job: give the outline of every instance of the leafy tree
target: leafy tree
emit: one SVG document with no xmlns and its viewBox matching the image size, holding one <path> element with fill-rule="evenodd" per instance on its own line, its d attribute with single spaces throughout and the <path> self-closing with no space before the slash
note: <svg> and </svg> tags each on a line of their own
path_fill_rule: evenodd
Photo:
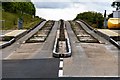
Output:
<svg viewBox="0 0 120 80">
<path fill-rule="evenodd" d="M 84 12 L 79 14 L 78 14 L 74 20 L 79 20 L 80 19 L 85 21 L 94 27 L 98 28 L 102 28 L 104 20 L 103 15 L 101 13 L 93 12 Z"/>
<path fill-rule="evenodd" d="M 116 8 L 116 10 L 120 9 L 120 1 L 114 1 L 111 6 L 115 8 Z"/>
<path fill-rule="evenodd" d="M 36 11 L 33 3 L 31 2 L 2 2 L 2 6 L 4 10 L 9 12 L 16 13 L 22 13 L 23 14 L 24 13 L 32 15 L 35 15 L 35 11 Z"/>
</svg>

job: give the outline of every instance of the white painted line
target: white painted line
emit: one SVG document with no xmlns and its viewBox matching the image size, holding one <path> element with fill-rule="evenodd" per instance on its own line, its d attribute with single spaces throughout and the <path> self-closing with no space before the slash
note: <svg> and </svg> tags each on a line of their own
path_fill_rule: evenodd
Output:
<svg viewBox="0 0 120 80">
<path fill-rule="evenodd" d="M 63 58 L 60 58 L 59 69 L 58 77 L 59 75 L 59 77 L 63 77 Z"/>
<path fill-rule="evenodd" d="M 59 77 L 63 77 L 63 70 L 59 70 L 59 74 L 58 75 Z"/>
<path fill-rule="evenodd" d="M 12 53 L 8 56 L 5 58 L 3 59 L 10 59 L 8 58 L 14 54 L 14 52 Z"/>
<path fill-rule="evenodd" d="M 60 61 L 60 63 L 59 68 L 63 68 L 63 61 Z"/>
<path fill-rule="evenodd" d="M 60 60 L 63 60 L 63 58 L 60 58 Z"/>
</svg>

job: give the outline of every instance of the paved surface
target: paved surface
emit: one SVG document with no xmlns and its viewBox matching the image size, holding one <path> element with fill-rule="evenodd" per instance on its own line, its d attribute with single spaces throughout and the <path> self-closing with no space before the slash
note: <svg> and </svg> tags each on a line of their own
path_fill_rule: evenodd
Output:
<svg viewBox="0 0 120 80">
<path fill-rule="evenodd" d="M 55 24 L 52 29 L 52 30 L 49 35 L 46 41 L 45 42 L 37 43 L 24 43 L 23 45 L 23 43 L 18 46 L 20 47 L 17 47 L 14 51 L 12 50 L 14 49 L 10 50 L 14 52 L 10 52 L 12 53 L 6 57 L 3 61 L 3 78 L 54 78 L 58 77 L 59 66 L 59 62 L 60 62 L 59 58 L 52 58 L 52 54 L 53 46 L 56 34 L 56 33 L 58 26 L 58 22 L 55 22 Z M 20 41 L 26 40 L 24 39 Z M 14 45 L 13 47 L 15 47 Z"/>
<path fill-rule="evenodd" d="M 0 30 L 0 35 L 3 35 L 9 32 L 10 32 L 14 30 Z"/>
<path fill-rule="evenodd" d="M 63 58 L 63 63 L 62 65 L 58 64 L 60 63 L 60 60 L 57 58 L 53 58 L 52 55 L 53 47 L 55 39 L 57 28 L 59 27 L 59 23 L 57 22 L 55 22 L 55 24 L 52 29 L 50 33 L 45 42 L 41 43 L 30 43 L 20 44 L 24 41 L 28 39 L 31 35 L 37 31 L 38 31 L 38 28 L 31 32 L 31 34 L 28 34 L 16 42 L 12 45 L 7 47 L 8 48 L 3 49 L 3 55 L 4 59 L 7 55 L 8 59 L 7 57 L 8 60 L 3 60 L 3 77 L 25 78 L 54 78 L 58 77 L 58 74 L 59 66 L 63 66 L 62 69 L 63 69 L 63 73 L 62 77 L 83 77 L 88 76 L 86 77 L 97 76 L 118 76 L 118 56 L 119 50 L 114 46 L 107 41 L 103 39 L 94 33 L 89 30 L 87 31 L 92 34 L 96 37 L 103 42 L 107 43 L 108 44 L 92 43 L 80 43 L 77 39 L 73 31 L 72 30 L 69 22 L 65 22 L 67 31 L 69 36 L 72 49 L 72 56 L 68 58 Z M 88 29 L 84 24 L 80 22 L 84 28 Z M 45 22 L 41 24 L 41 26 L 44 25 Z M 17 59 L 15 60 L 10 60 L 12 59 Z M 18 59 L 22 59 L 23 60 L 18 60 Z M 11 55 L 8 54 L 12 53 Z"/>
<path fill-rule="evenodd" d="M 13 31 L 6 33 L 5 36 L 16 37 L 21 34 L 27 31 L 28 30 L 13 30 Z"/>
<path fill-rule="evenodd" d="M 77 76 L 81 77 L 79 76 L 85 76 L 89 75 L 90 76 L 91 75 L 93 71 L 92 66 L 89 61 L 82 48 L 80 44 L 75 42 L 79 42 L 78 41 L 74 33 L 71 28 L 69 23 L 67 22 L 66 21 L 67 29 L 70 40 L 72 47 L 71 45 L 72 49 L 72 57 L 68 58 L 64 58 L 64 62 L 63 73 L 64 75 L 62 76 L 67 77 L 79 77 Z"/>
<path fill-rule="evenodd" d="M 37 53 L 33 54 L 30 58 L 34 59 L 47 58 L 52 58 L 53 45 L 54 45 L 55 38 L 58 26 L 58 22 L 55 22 L 55 24 L 52 29 L 49 35 L 41 48 Z"/>
<path fill-rule="evenodd" d="M 29 43 L 21 44 L 21 46 L 14 51 L 8 56 L 4 59 L 33 59 L 48 58 L 52 58 L 52 54 L 53 46 L 55 37 L 56 33 L 55 35 L 57 29 L 58 23 L 59 22 L 55 22 L 55 25 L 53 27 L 51 32 L 47 38 L 48 39 L 44 42 L 39 43 L 41 42 L 38 43 Z"/>
<path fill-rule="evenodd" d="M 85 24 L 80 21 L 77 21 L 81 26 L 85 31 L 86 29 L 86 32 L 90 34 L 95 38 L 101 43 L 109 44 L 109 42 L 102 37 L 101 37 L 89 29 Z"/>
<path fill-rule="evenodd" d="M 24 60 L 3 60 L 3 65 L 2 63 L 3 69 L 2 68 L 3 72 L 3 74 L 2 72 L 3 78 L 56 78 L 58 77 L 59 63 L 59 59 L 55 59 L 51 58 L 52 59 L 44 59 L 36 60 L 38 59 Z"/>
<path fill-rule="evenodd" d="M 77 37 L 76 39 L 75 35 L 71 29 L 69 23 L 66 22 L 67 26 L 67 30 L 69 35 L 72 47 L 72 57 L 68 58 L 64 58 L 63 75 L 65 77 L 83 77 L 88 76 L 86 77 L 97 76 L 118 76 L 118 58 L 117 60 L 118 55 L 116 47 L 112 46 L 111 48 L 114 48 L 113 52 L 111 49 L 110 51 L 110 47 L 107 47 L 111 45 L 111 44 L 108 45 L 96 43 L 74 43 L 77 42 Z"/>
<path fill-rule="evenodd" d="M 120 34 L 120 30 L 111 30 L 113 31 L 119 34 Z"/>
<path fill-rule="evenodd" d="M 94 72 L 92 75 L 93 76 L 118 76 L 118 53 L 116 52 L 111 52 L 108 47 L 107 49 L 104 44 L 94 44 L 96 43 L 90 44 L 85 43 L 87 44 L 82 44 L 81 42 L 81 45 L 84 50 L 85 54 L 86 54 L 88 59 L 90 62 L 91 65 L 92 63 L 92 67 Z"/>
<path fill-rule="evenodd" d="M 37 26 L 39 27 L 37 27 L 29 33 L 23 37 L 21 38 L 10 46 L 9 46 L 5 48 L 0 50 L 0 54 L 2 54 L 2 58 L 6 58 L 7 57 L 14 51 L 21 46 L 21 42 L 22 43 L 25 41 L 39 30 L 46 22 L 45 20 L 44 22 L 43 22 L 39 25 Z"/>
<path fill-rule="evenodd" d="M 104 34 L 106 34 L 106 35 L 111 37 L 118 36 L 120 35 L 120 34 L 114 31 L 107 29 L 96 29 L 99 31 Z"/>
<path fill-rule="evenodd" d="M 39 50 L 40 50 L 43 44 L 44 43 L 24 43 L 26 44 L 21 44 L 21 46 L 11 53 L 6 59 L 29 59 L 30 56 L 34 54 Z"/>
</svg>

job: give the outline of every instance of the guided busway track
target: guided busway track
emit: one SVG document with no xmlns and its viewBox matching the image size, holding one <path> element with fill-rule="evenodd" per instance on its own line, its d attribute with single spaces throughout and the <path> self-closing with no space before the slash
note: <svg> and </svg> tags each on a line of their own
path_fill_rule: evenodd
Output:
<svg viewBox="0 0 120 80">
<path fill-rule="evenodd" d="M 115 32 L 109 29 L 95 29 L 93 28 L 88 24 L 84 21 L 82 20 L 79 21 L 82 22 L 84 24 L 92 31 L 96 34 L 97 34 L 105 39 L 110 42 L 114 45 L 119 49 L 120 49 L 120 35 L 118 30 L 118 33 Z"/>
<path fill-rule="evenodd" d="M 90 34 L 84 29 L 83 28 L 78 22 L 71 21 L 70 23 L 73 31 L 74 31 L 74 32 L 76 36 L 80 42 L 91 43 L 99 43 L 99 41 L 94 37 Z M 91 30 L 90 29 L 90 31 L 91 31 Z"/>
<path fill-rule="evenodd" d="M 65 58 L 66 57 L 70 57 L 71 55 L 71 47 L 70 42 L 66 28 L 65 24 L 63 20 L 61 20 L 60 23 L 60 27 L 57 31 L 56 37 L 53 49 L 53 57 L 60 58 L 61 57 Z"/>
</svg>

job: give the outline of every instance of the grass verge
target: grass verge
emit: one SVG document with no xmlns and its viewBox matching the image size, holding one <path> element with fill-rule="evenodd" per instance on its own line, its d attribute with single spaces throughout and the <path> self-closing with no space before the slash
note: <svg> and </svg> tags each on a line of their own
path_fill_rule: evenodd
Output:
<svg viewBox="0 0 120 80">
<path fill-rule="evenodd" d="M 18 18 L 19 18 L 21 14 L 17 13 L 13 13 L 7 12 L 2 11 L 2 21 L 1 19 L 2 23 L 2 27 L 0 29 L 3 30 L 13 30 L 18 29 Z M 41 21 L 41 19 L 37 17 L 33 18 L 32 15 L 27 14 L 23 14 L 22 16 L 24 21 L 23 24 L 23 29 L 29 29 L 36 25 L 37 24 Z"/>
</svg>

